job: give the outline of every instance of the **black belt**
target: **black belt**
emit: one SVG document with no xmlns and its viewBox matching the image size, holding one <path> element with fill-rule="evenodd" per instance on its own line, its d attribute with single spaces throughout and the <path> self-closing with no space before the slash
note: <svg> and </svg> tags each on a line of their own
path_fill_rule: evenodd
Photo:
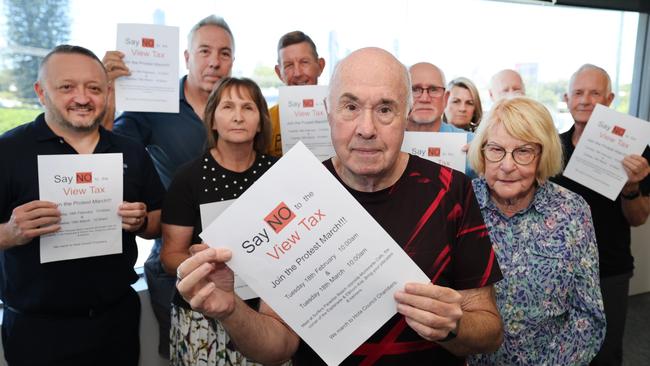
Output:
<svg viewBox="0 0 650 366">
<path fill-rule="evenodd" d="M 83 318 L 90 319 L 96 318 L 106 313 L 123 301 L 130 295 L 136 295 L 134 291 L 131 290 L 126 292 L 126 293 L 109 304 L 105 304 L 75 309 L 37 310 L 25 310 L 13 307 L 5 303 L 4 308 L 16 314 L 33 317 L 49 319 Z"/>
</svg>

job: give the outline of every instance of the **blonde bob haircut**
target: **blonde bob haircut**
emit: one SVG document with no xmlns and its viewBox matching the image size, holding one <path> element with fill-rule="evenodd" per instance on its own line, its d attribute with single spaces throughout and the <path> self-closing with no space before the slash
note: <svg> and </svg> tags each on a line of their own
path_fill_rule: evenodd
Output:
<svg viewBox="0 0 650 366">
<path fill-rule="evenodd" d="M 550 177 L 557 175 L 562 169 L 563 152 L 560 140 L 549 112 L 542 104 L 527 97 L 516 97 L 509 99 L 502 99 L 495 104 L 484 121 L 480 124 L 475 137 L 470 146 L 468 153 L 468 159 L 473 169 L 480 175 L 484 175 L 486 166 L 483 149 L 490 137 L 490 133 L 497 124 L 502 123 L 508 134 L 517 139 L 530 143 L 541 145 L 541 153 L 538 157 L 536 176 L 537 184 L 542 184 Z"/>
</svg>

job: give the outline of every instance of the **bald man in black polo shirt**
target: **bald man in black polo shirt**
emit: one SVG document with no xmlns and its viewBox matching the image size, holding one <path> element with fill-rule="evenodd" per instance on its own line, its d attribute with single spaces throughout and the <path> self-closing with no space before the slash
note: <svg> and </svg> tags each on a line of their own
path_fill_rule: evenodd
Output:
<svg viewBox="0 0 650 366">
<path fill-rule="evenodd" d="M 143 147 L 128 138 L 118 136 L 99 127 L 105 108 L 108 89 L 108 79 L 101 61 L 90 51 L 82 47 L 63 45 L 55 48 L 42 61 L 35 90 L 46 111 L 33 121 L 0 135 L 0 265 L 4 273 L 0 282 L 5 305 L 2 327 L 2 335 L 5 357 L 10 365 L 137 365 L 139 358 L 139 330 L 140 304 L 138 296 L 131 287 L 138 277 L 133 268 L 137 257 L 135 234 L 145 238 L 158 237 L 160 229 L 160 206 L 164 191 L 151 161 Z M 92 154 L 98 153 L 123 153 L 123 202 L 117 210 L 122 219 L 122 252 L 116 254 L 45 263 L 40 262 L 40 236 L 59 231 L 61 215 L 55 203 L 39 200 L 37 155 Z"/>
<path fill-rule="evenodd" d="M 332 76 L 328 100 L 328 115 L 336 156 L 324 162 L 325 166 L 431 279 L 429 283 L 410 283 L 393 294 L 398 312 L 348 357 L 340 365 L 465 365 L 465 355 L 494 352 L 502 342 L 502 323 L 496 307 L 493 284 L 502 278 L 487 231 L 469 180 L 465 175 L 413 155 L 400 152 L 411 99 L 411 88 L 407 69 L 390 53 L 376 48 L 364 48 L 352 53 L 339 63 Z M 251 310 L 232 290 L 232 272 L 225 271 L 223 263 L 230 259 L 232 252 L 224 248 L 193 246 L 194 254 L 178 267 L 178 290 L 194 309 L 219 321 L 243 355 L 263 363 L 276 364 L 292 357 L 293 365 L 324 365 L 318 355 L 262 300 L 258 311 Z"/>
<path fill-rule="evenodd" d="M 629 178 L 619 195 L 613 201 L 582 185 L 563 176 L 555 177 L 553 181 L 581 195 L 590 206 L 599 252 L 600 284 L 607 323 L 606 335 L 601 349 L 590 365 L 621 365 L 623 356 L 623 337 L 626 318 L 629 281 L 633 274 L 634 262 L 631 251 L 631 238 L 630 227 L 642 225 L 647 219 L 650 212 L 650 168 L 647 160 L 650 155 L 650 148 L 646 147 L 644 155 L 629 155 L 621 162 Z M 611 88 L 611 79 L 604 69 L 590 64 L 585 64 L 572 75 L 569 84 L 569 91 L 564 96 L 575 123 L 571 129 L 560 136 L 563 145 L 565 165 L 570 160 L 596 104 L 609 106 L 614 98 Z"/>
</svg>

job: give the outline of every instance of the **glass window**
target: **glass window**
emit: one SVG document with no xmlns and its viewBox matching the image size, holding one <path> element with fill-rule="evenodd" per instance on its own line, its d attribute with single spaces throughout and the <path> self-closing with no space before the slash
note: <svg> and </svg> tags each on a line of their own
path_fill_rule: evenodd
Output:
<svg viewBox="0 0 650 366">
<path fill-rule="evenodd" d="M 567 130 L 573 122 L 562 99 L 570 76 L 581 65 L 588 62 L 604 67 L 611 75 L 615 94 L 614 107 L 623 112 L 628 112 L 633 69 L 638 13 L 605 10 L 473 0 L 439 1 L 415 0 L 332 0 L 326 3 L 306 3 L 302 0 L 287 0 L 280 2 L 256 1 L 194 0 L 182 2 L 165 0 L 140 1 L 124 0 L 103 1 L 55 0 L 46 3 L 54 7 L 49 12 L 68 22 L 53 22 L 47 30 L 65 41 L 90 48 L 101 58 L 106 51 L 115 48 L 116 23 L 156 23 L 179 26 L 181 36 L 180 71 L 186 73 L 182 52 L 186 45 L 186 34 L 194 23 L 212 13 L 223 16 L 231 26 L 236 42 L 233 75 L 251 77 L 259 82 L 271 104 L 277 99 L 277 87 L 281 85 L 274 72 L 277 40 L 285 33 L 297 29 L 311 35 L 327 65 L 319 82 L 326 84 L 336 62 L 353 50 L 367 46 L 376 46 L 389 50 L 407 65 L 422 61 L 432 62 L 444 70 L 447 80 L 460 76 L 468 77 L 477 84 L 485 107 L 489 108 L 488 82 L 494 73 L 505 68 L 517 69 L 524 78 L 528 95 L 541 101 L 552 111 L 559 131 Z M 0 133 L 18 124 L 29 121 L 41 110 L 27 82 L 17 80 L 22 58 L 37 58 L 47 52 L 51 40 L 30 28 L 20 37 L 9 31 L 12 23 L 7 16 L 8 3 L 34 6 L 31 2 L 4 0 L 0 5 Z M 142 245 L 140 255 L 146 258 L 149 250 Z M 41 23 L 34 21 L 35 29 L 44 29 Z"/>
</svg>

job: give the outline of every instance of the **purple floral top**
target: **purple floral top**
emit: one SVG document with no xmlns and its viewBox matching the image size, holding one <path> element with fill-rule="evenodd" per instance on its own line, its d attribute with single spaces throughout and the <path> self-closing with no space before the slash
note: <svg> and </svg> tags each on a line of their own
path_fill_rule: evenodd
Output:
<svg viewBox="0 0 650 366">
<path fill-rule="evenodd" d="M 490 198 L 489 189 L 484 178 L 473 179 L 474 188 L 504 279 L 495 284 L 497 303 L 504 325 L 504 343 L 496 353 L 477 355 L 469 359 L 470 365 L 586 365 L 597 354 L 605 335 L 605 317 L 599 283 L 598 251 L 589 207 L 582 197 L 551 182 L 547 182 L 539 186 L 529 207 L 509 218 L 502 214 Z"/>
</svg>

